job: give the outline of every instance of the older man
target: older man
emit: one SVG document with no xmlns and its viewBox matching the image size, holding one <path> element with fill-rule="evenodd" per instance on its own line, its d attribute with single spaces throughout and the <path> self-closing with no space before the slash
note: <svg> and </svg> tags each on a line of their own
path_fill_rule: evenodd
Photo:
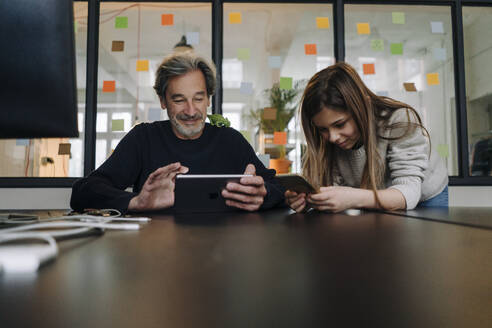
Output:
<svg viewBox="0 0 492 328">
<path fill-rule="evenodd" d="M 128 211 L 147 211 L 169 208 L 174 205 L 174 194 L 175 178 L 177 174 L 250 174 L 252 177 L 244 177 L 237 183 L 229 182 L 221 193 L 229 206 L 250 211 L 272 207 L 283 202 L 283 190 L 273 182 L 274 170 L 269 170 L 260 162 L 249 144 L 240 133 L 231 128 L 212 126 L 205 122 L 207 108 L 210 104 L 210 97 L 215 93 L 215 68 L 202 58 L 189 52 L 173 54 L 165 59 L 158 69 L 154 88 L 160 99 L 161 107 L 168 112 L 169 120 L 138 124 L 123 138 L 109 158 L 97 169 L 88 176 L 77 181 L 73 187 L 71 206 L 74 210 L 80 211 L 86 208 L 114 208 L 124 213 Z M 133 186 L 133 192 L 124 191 L 128 186 Z"/>
</svg>

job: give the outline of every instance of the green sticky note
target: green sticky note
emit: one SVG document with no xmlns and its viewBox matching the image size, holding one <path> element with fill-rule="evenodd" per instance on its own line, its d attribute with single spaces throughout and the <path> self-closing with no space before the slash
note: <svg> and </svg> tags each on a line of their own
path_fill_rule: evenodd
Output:
<svg viewBox="0 0 492 328">
<path fill-rule="evenodd" d="M 403 53 L 403 44 L 401 43 L 392 43 L 390 47 L 391 53 L 391 54 L 396 55 L 402 55 Z"/>
<path fill-rule="evenodd" d="M 279 85 L 280 89 L 288 90 L 292 89 L 292 85 L 293 79 L 290 77 L 280 77 L 280 80 Z"/>
<path fill-rule="evenodd" d="M 238 48 L 237 51 L 237 58 L 240 60 L 249 60 L 251 56 L 249 48 Z"/>
<path fill-rule="evenodd" d="M 124 119 L 116 119 L 112 120 L 112 126 L 111 130 L 114 132 L 119 131 L 124 131 Z"/>
<path fill-rule="evenodd" d="M 128 28 L 128 17 L 124 16 L 119 16 L 115 18 L 115 28 L 119 29 L 120 28 Z"/>
<path fill-rule="evenodd" d="M 247 130 L 241 130 L 240 132 L 247 141 L 252 145 L 253 145 L 251 134 L 251 131 Z"/>
<path fill-rule="evenodd" d="M 393 12 L 392 15 L 392 20 L 393 24 L 405 24 L 405 13 L 403 12 Z"/>
<path fill-rule="evenodd" d="M 375 39 L 371 40 L 371 47 L 373 51 L 383 51 L 384 49 L 384 41 L 381 39 Z"/>
<path fill-rule="evenodd" d="M 437 147 L 437 151 L 440 156 L 444 158 L 450 157 L 449 156 L 449 148 L 447 144 L 439 144 Z"/>
<path fill-rule="evenodd" d="M 78 22 L 76 21 L 74 21 L 74 29 L 75 33 L 77 33 L 78 27 Z"/>
</svg>

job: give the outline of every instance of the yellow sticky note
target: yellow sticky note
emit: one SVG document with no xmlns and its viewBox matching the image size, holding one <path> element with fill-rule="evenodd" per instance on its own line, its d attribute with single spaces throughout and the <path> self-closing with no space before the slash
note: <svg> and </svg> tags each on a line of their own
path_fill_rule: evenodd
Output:
<svg viewBox="0 0 492 328">
<path fill-rule="evenodd" d="M 437 151 L 440 156 L 444 158 L 450 157 L 449 156 L 449 146 L 446 144 L 439 144 L 437 147 Z"/>
<path fill-rule="evenodd" d="M 240 12 L 233 12 L 229 13 L 229 23 L 232 24 L 241 24 L 242 22 L 242 17 Z"/>
<path fill-rule="evenodd" d="M 137 60 L 136 65 L 136 71 L 148 71 L 149 69 L 149 60 Z"/>
<path fill-rule="evenodd" d="M 369 23 L 357 23 L 357 33 L 360 34 L 370 34 L 370 27 Z"/>
<path fill-rule="evenodd" d="M 114 132 L 120 131 L 124 131 L 124 119 L 115 119 L 113 120 L 112 121 L 111 130 Z"/>
<path fill-rule="evenodd" d="M 439 78 L 439 74 L 437 73 L 428 73 L 427 76 L 427 81 L 428 85 L 439 85 L 440 83 Z"/>
<path fill-rule="evenodd" d="M 329 27 L 329 18 L 327 17 L 317 17 L 316 20 L 316 24 L 318 29 L 328 29 Z"/>
</svg>

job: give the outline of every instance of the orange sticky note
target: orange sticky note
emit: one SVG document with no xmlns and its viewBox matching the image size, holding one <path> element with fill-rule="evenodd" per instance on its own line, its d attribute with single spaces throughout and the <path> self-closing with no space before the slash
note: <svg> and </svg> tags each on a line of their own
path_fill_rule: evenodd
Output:
<svg viewBox="0 0 492 328">
<path fill-rule="evenodd" d="M 273 143 L 277 145 L 283 145 L 287 144 L 287 132 L 285 131 L 281 131 L 283 132 L 274 132 Z"/>
<path fill-rule="evenodd" d="M 70 143 L 61 143 L 59 144 L 58 155 L 70 155 L 71 145 Z"/>
<path fill-rule="evenodd" d="M 316 44 L 306 44 L 304 45 L 305 49 L 305 54 L 308 55 L 316 55 L 317 53 L 317 49 Z"/>
<path fill-rule="evenodd" d="M 439 78 L 439 74 L 437 73 L 428 73 L 427 76 L 427 81 L 428 85 L 439 85 L 440 83 Z"/>
<path fill-rule="evenodd" d="M 136 65 L 136 71 L 148 71 L 149 69 L 149 60 L 137 60 Z"/>
<path fill-rule="evenodd" d="M 277 116 L 277 109 L 275 108 L 264 108 L 263 111 L 263 119 L 266 120 L 276 120 Z"/>
<path fill-rule="evenodd" d="M 115 92 L 115 81 L 103 81 L 103 85 L 102 92 Z"/>
<path fill-rule="evenodd" d="M 369 23 L 357 23 L 357 33 L 360 34 L 370 34 L 370 27 Z"/>
<path fill-rule="evenodd" d="M 119 52 L 124 51 L 124 41 L 112 41 L 112 51 L 115 52 Z"/>
<path fill-rule="evenodd" d="M 403 83 L 404 89 L 409 92 L 415 92 L 417 91 L 416 87 L 414 83 Z"/>
<path fill-rule="evenodd" d="M 363 74 L 368 75 L 376 74 L 375 73 L 375 64 L 373 63 L 366 63 L 368 64 L 363 64 Z"/>
<path fill-rule="evenodd" d="M 327 17 L 317 17 L 316 20 L 316 24 L 318 29 L 328 29 L 329 27 L 329 18 Z"/>
<path fill-rule="evenodd" d="M 229 13 L 229 23 L 232 24 L 241 24 L 242 22 L 242 17 L 240 12 L 233 12 Z"/>
<path fill-rule="evenodd" d="M 174 15 L 172 14 L 162 14 L 161 17 L 161 25 L 166 26 L 170 26 L 174 25 Z"/>
</svg>

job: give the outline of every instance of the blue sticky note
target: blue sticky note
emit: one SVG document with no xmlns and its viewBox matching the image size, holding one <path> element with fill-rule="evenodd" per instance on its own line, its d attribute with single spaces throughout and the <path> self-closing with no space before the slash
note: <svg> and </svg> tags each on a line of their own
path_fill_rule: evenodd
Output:
<svg viewBox="0 0 492 328">
<path fill-rule="evenodd" d="M 434 21 L 430 22 L 431 26 L 431 29 L 432 33 L 439 34 L 444 34 L 444 31 L 443 22 L 439 21 Z"/>
<path fill-rule="evenodd" d="M 388 91 L 379 91 L 375 93 L 379 96 L 385 97 L 388 97 L 389 95 Z"/>
<path fill-rule="evenodd" d="M 191 45 L 198 45 L 199 43 L 199 32 L 187 32 L 186 35 L 187 43 Z"/>
<path fill-rule="evenodd" d="M 159 108 L 153 107 L 155 108 L 149 108 L 147 117 L 148 121 L 157 121 L 161 120 L 161 116 L 162 110 L 163 109 Z"/>
<path fill-rule="evenodd" d="M 268 66 L 271 68 L 281 68 L 282 61 L 280 56 L 269 56 L 268 59 Z"/>
<path fill-rule="evenodd" d="M 29 139 L 16 139 L 16 146 L 28 146 L 29 144 Z"/>
<path fill-rule="evenodd" d="M 436 60 L 441 61 L 445 61 L 447 56 L 446 49 L 444 48 L 433 48 L 433 55 Z"/>
<path fill-rule="evenodd" d="M 252 95 L 253 93 L 253 84 L 250 82 L 241 82 L 240 89 L 240 93 L 243 94 L 248 95 Z"/>
</svg>

